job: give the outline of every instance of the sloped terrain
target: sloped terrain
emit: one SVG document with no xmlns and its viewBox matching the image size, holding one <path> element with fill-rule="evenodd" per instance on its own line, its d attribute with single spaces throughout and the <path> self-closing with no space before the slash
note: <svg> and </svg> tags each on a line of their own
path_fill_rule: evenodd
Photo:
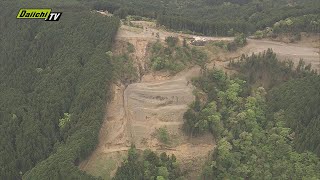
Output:
<svg viewBox="0 0 320 180">
<path fill-rule="evenodd" d="M 200 72 L 200 68 L 196 67 L 183 71 L 172 77 L 165 73 L 147 72 L 145 68 L 148 54 L 147 49 L 149 43 L 159 40 L 163 42 L 166 36 L 193 37 L 192 35 L 174 33 L 153 28 L 151 23 L 136 22 L 145 27 L 141 28 L 136 28 L 122 25 L 117 35 L 114 52 L 121 54 L 121 49 L 124 43 L 129 42 L 134 45 L 135 51 L 132 55 L 136 66 L 142 68 L 140 75 L 140 82 L 126 86 L 119 83 L 114 85 L 113 90 L 113 99 L 106 108 L 106 116 L 100 132 L 100 140 L 96 149 L 87 160 L 80 164 L 81 169 L 93 175 L 102 177 L 108 179 L 113 176 L 126 154 L 131 144 L 135 144 L 137 149 L 143 150 L 148 148 L 158 152 L 165 152 L 168 154 L 175 154 L 183 169 L 187 171 L 187 177 L 191 179 L 195 179 L 199 173 L 201 168 L 208 156 L 215 146 L 214 138 L 210 135 L 206 135 L 198 138 L 191 138 L 187 136 L 182 132 L 183 116 L 189 105 L 194 100 L 193 87 L 190 82 L 191 77 L 197 76 Z M 216 66 L 223 69 L 227 64 L 227 59 L 238 56 L 242 53 L 250 54 L 253 52 L 257 53 L 265 50 L 271 48 L 277 53 L 280 58 L 294 58 L 295 61 L 301 58 L 316 65 L 318 56 L 315 48 L 303 47 L 275 42 L 270 41 L 252 40 L 248 40 L 248 45 L 229 56 L 230 55 L 224 55 L 220 62 L 213 58 L 208 67 Z M 163 143 L 158 139 L 158 128 L 163 128 L 167 129 L 170 141 L 169 143 Z M 232 40 L 232 38 L 222 38 L 206 37 L 211 40 Z M 155 34 L 159 33 L 159 39 Z"/>
</svg>

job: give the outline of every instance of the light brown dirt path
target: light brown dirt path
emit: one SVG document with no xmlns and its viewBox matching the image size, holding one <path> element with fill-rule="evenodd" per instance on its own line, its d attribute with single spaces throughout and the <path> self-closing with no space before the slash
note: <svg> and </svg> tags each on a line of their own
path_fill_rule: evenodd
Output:
<svg viewBox="0 0 320 180">
<path fill-rule="evenodd" d="M 189 79 L 200 74 L 200 68 L 195 67 L 179 73 L 173 77 L 168 76 L 165 74 L 150 73 L 142 77 L 140 83 L 131 84 L 126 87 L 120 84 L 113 86 L 113 98 L 106 110 L 106 116 L 100 131 L 99 143 L 96 149 L 85 161 L 81 162 L 79 168 L 95 176 L 100 176 L 106 179 L 110 179 L 114 174 L 117 168 L 121 163 L 126 155 L 127 151 L 132 143 L 140 150 L 150 149 L 159 153 L 164 152 L 175 155 L 183 170 L 187 170 L 187 177 L 192 179 L 196 178 L 200 171 L 202 166 L 215 145 L 212 135 L 208 134 L 202 137 L 189 139 L 182 131 L 183 119 L 184 112 L 188 109 L 188 105 L 194 100 L 193 89 Z M 122 26 L 116 38 L 117 41 L 115 49 L 121 49 L 121 41 L 129 42 L 135 46 L 134 59 L 141 67 L 145 62 L 147 53 L 146 50 L 148 43 L 156 41 L 157 37 L 141 37 L 138 30 L 130 31 L 126 30 L 127 27 Z M 167 128 L 170 138 L 170 143 L 166 145 L 160 142 L 157 137 L 157 128 Z"/>
<path fill-rule="evenodd" d="M 253 53 L 257 53 L 262 52 L 270 48 L 275 52 L 280 60 L 291 59 L 295 65 L 302 59 L 308 64 L 311 62 L 313 69 L 320 71 L 320 36 L 313 36 L 313 38 L 317 38 L 319 40 L 310 39 L 307 41 L 313 41 L 318 42 L 318 45 L 314 47 L 307 46 L 308 43 L 287 43 L 279 42 L 268 40 L 262 40 L 248 39 L 248 45 L 234 53 L 232 56 L 241 56 L 242 53 L 249 55 Z M 146 39 L 154 41 L 158 40 L 164 41 L 166 37 L 171 36 L 176 36 L 181 38 L 199 38 L 207 40 L 218 41 L 222 40 L 227 41 L 231 41 L 234 39 L 231 37 L 214 37 L 198 36 L 173 32 L 169 32 L 162 29 L 156 29 L 154 23 L 150 22 L 140 21 L 133 21 L 134 24 L 138 24 L 141 26 L 148 27 L 143 29 L 126 26 L 122 26 L 122 31 L 119 37 L 126 38 L 131 38 Z M 158 32 L 159 34 L 159 38 L 155 37 Z"/>
<path fill-rule="evenodd" d="M 199 75 L 200 69 L 195 67 L 180 73 L 173 77 L 163 74 L 149 73 L 142 76 L 140 83 L 131 84 L 127 87 L 119 83 L 113 86 L 113 98 L 106 108 L 106 116 L 100 131 L 99 139 L 99 143 L 93 153 L 84 161 L 79 165 L 80 169 L 85 171 L 90 174 L 108 179 L 113 176 L 117 167 L 121 164 L 132 142 L 140 151 L 148 148 L 158 152 L 165 152 L 168 154 L 175 154 L 183 169 L 188 171 L 188 179 L 195 179 L 200 172 L 202 166 L 208 156 L 215 146 L 213 137 L 209 134 L 202 137 L 190 139 L 184 135 L 181 129 L 183 122 L 183 113 L 187 110 L 188 106 L 194 99 L 192 92 L 193 88 L 190 82 L 190 78 Z M 150 42 L 154 42 L 158 40 L 164 41 L 165 37 L 170 36 L 192 37 L 193 35 L 179 34 L 156 29 L 151 26 L 143 29 L 126 26 L 121 26 L 116 39 L 115 51 L 120 48 L 122 42 L 129 42 L 135 46 L 135 52 L 133 56 L 137 66 L 144 67 L 146 62 L 147 51 L 147 47 Z M 238 56 L 242 53 L 250 54 L 253 52 L 259 52 L 271 48 L 277 53 L 279 57 L 303 58 L 307 61 L 317 65 L 319 56 L 316 52 L 314 48 L 308 48 L 269 41 L 248 40 L 248 45 L 231 56 Z M 161 127 L 167 128 L 170 135 L 171 141 L 170 145 L 165 146 L 156 138 L 156 130 Z M 215 66 L 219 68 L 224 68 L 228 62 L 216 62 Z M 211 40 L 232 40 L 232 38 L 222 38 L 206 37 Z M 159 33 L 159 38 L 154 34 Z"/>
<path fill-rule="evenodd" d="M 104 176 L 106 179 L 113 174 L 132 143 L 136 145 L 137 149 L 143 150 L 148 148 L 159 152 L 165 152 L 169 154 L 175 154 L 184 169 L 189 171 L 189 177 L 195 178 L 197 172 L 198 172 L 210 153 L 214 148 L 214 138 L 210 135 L 191 139 L 183 133 L 182 129 L 184 112 L 188 109 L 188 105 L 195 100 L 192 93 L 193 87 L 189 82 L 191 77 L 199 74 L 199 68 L 195 67 L 180 73 L 176 76 L 168 80 L 164 80 L 157 82 L 146 82 L 131 84 L 124 90 L 124 86 L 113 86 L 114 93 L 114 97 L 107 109 L 107 114 L 100 133 L 100 140 L 96 149 L 88 159 L 88 160 L 81 163 L 80 168 L 96 176 Z M 157 129 L 165 127 L 169 133 L 171 141 L 170 145 L 165 145 L 157 140 Z M 106 164 L 96 163 L 104 159 Z M 110 167 L 108 160 L 113 163 L 113 168 Z M 109 171 L 106 175 L 105 171 Z"/>
<path fill-rule="evenodd" d="M 268 40 L 261 40 L 247 39 L 248 44 L 245 47 L 241 48 L 235 52 L 231 52 L 227 54 L 221 52 L 215 63 L 217 68 L 221 68 L 226 70 L 228 65 L 229 59 L 233 59 L 238 58 L 243 54 L 250 55 L 253 53 L 258 54 L 256 53 L 261 53 L 269 48 L 272 49 L 280 60 L 287 60 L 289 59 L 293 61 L 295 66 L 299 63 L 300 59 L 302 59 L 305 61 L 306 65 L 310 63 L 312 65 L 312 69 L 314 69 L 320 72 L 320 49 L 318 48 L 310 47 L 299 44 L 289 44 L 281 42 L 277 42 Z"/>
<path fill-rule="evenodd" d="M 291 59 L 294 63 L 296 66 L 301 58 L 308 64 L 311 63 L 313 68 L 319 70 L 320 70 L 320 59 L 319 48 L 314 48 L 310 47 L 302 46 L 298 44 L 290 44 L 265 40 L 258 40 L 248 39 L 248 45 L 242 49 L 242 52 L 249 55 L 253 53 L 262 52 L 267 49 L 270 48 L 276 53 L 278 58 L 282 60 L 287 59 Z"/>
</svg>

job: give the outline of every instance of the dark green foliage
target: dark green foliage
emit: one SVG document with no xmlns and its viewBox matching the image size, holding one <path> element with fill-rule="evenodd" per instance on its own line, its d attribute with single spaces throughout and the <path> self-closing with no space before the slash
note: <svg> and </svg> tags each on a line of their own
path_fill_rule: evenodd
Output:
<svg viewBox="0 0 320 180">
<path fill-rule="evenodd" d="M 114 72 L 111 58 L 105 54 L 110 48 L 119 25 L 119 20 L 113 17 L 108 18 L 92 13 L 80 6 L 62 6 L 53 10 L 64 12 L 59 22 L 49 22 L 42 20 L 19 20 L 15 18 L 18 10 L 25 5 L 14 2 L 0 2 L 0 31 L 0 123 L 0 179 L 21 179 L 22 174 L 25 179 L 80 179 L 89 179 L 94 178 L 78 170 L 77 164 L 83 159 L 95 148 L 99 130 L 104 114 L 104 108 L 109 97 L 108 91 L 110 83 L 114 80 Z M 64 118 L 64 113 L 71 114 L 70 119 L 64 124 L 63 128 L 59 128 L 59 120 Z M 28 6 L 34 7 L 31 2 Z"/>
<path fill-rule="evenodd" d="M 263 177 L 266 179 L 316 179 L 320 178 L 319 170 L 320 164 L 319 157 L 312 153 L 308 152 L 303 152 L 299 153 L 293 148 L 296 146 L 303 148 L 315 150 L 318 146 L 319 116 L 319 76 L 306 73 L 307 77 L 297 80 L 293 80 L 271 91 L 270 102 L 267 102 L 265 97 L 267 93 L 263 87 L 253 88 L 248 92 L 247 86 L 253 87 L 251 83 L 260 81 L 251 81 L 249 84 L 244 81 L 228 77 L 222 71 L 214 70 L 212 71 L 206 71 L 201 77 L 194 80 L 194 84 L 198 89 L 202 98 L 197 98 L 195 102 L 188 111 L 184 114 L 185 123 L 184 125 L 186 132 L 192 135 L 201 133 L 207 131 L 212 132 L 216 139 L 217 143 L 212 159 L 203 170 L 202 179 L 259 179 Z M 240 65 L 247 66 L 248 64 L 262 62 L 266 56 L 273 59 L 273 53 L 271 51 L 257 57 L 247 57 L 254 59 Z M 288 78 L 304 76 L 293 70 Z M 269 63 L 275 63 L 280 66 L 286 66 L 286 64 L 281 64 L 274 60 Z M 242 75 L 244 79 L 248 79 L 248 75 Z M 266 67 L 268 73 L 272 68 Z M 278 111 L 283 108 L 286 111 Z M 304 138 L 311 138 L 309 141 Z M 299 66 L 297 69 L 301 72 Z M 270 112 L 272 116 L 268 115 Z"/>
<path fill-rule="evenodd" d="M 126 15 L 137 15 L 154 18 L 157 18 L 157 23 L 171 29 L 185 31 L 191 33 L 200 33 L 205 35 L 222 36 L 232 36 L 236 32 L 248 34 L 254 33 L 257 30 L 262 30 L 267 27 L 271 27 L 277 22 L 288 18 L 292 19 L 294 24 L 278 29 L 283 32 L 319 32 L 319 22 L 320 4 L 318 0 L 297 0 L 293 1 L 281 0 L 262 0 L 258 1 L 248 0 L 189 0 L 181 1 L 157 0 L 153 1 L 147 0 L 109 0 L 101 6 L 113 13 L 117 8 L 116 14 L 122 18 Z"/>
<path fill-rule="evenodd" d="M 172 37 L 167 40 L 169 45 L 168 47 L 164 46 L 159 42 L 154 43 L 151 47 L 151 67 L 155 70 L 167 70 L 172 73 L 176 73 L 190 66 L 195 64 L 201 66 L 203 69 L 207 60 L 207 55 L 202 51 L 196 48 L 191 48 L 187 46 L 177 46 L 177 39 Z"/>
<path fill-rule="evenodd" d="M 242 95 L 242 90 L 244 86 L 244 81 L 237 79 L 232 80 L 227 76 L 220 70 L 214 70 L 212 71 L 207 71 L 202 77 L 194 79 L 193 84 L 200 90 L 205 93 L 206 97 L 205 96 L 206 102 L 201 102 L 197 95 L 195 102 L 191 106 L 189 110 L 184 114 L 185 123 L 184 124 L 184 130 L 188 133 L 192 135 L 198 135 L 208 131 L 213 133 L 218 140 L 223 130 L 222 118 L 227 112 L 226 106 L 233 106 L 233 108 L 239 107 L 234 103 L 242 100 L 236 96 Z M 217 108 L 221 108 L 220 112 Z"/>
<path fill-rule="evenodd" d="M 229 36 L 228 32 L 231 28 L 238 32 L 248 33 L 256 31 L 254 25 L 244 21 L 236 21 L 230 20 L 226 21 L 218 20 L 215 21 L 207 19 L 208 20 L 201 20 L 204 18 L 198 18 L 200 19 L 196 20 L 192 17 L 188 18 L 182 16 L 164 15 L 159 15 L 156 22 L 167 27 L 171 29 L 178 30 L 186 31 L 187 32 L 189 31 L 190 33 L 195 32 L 199 33 L 203 35 L 218 36 Z M 221 12 L 224 13 L 228 13 L 226 12 Z"/>
<path fill-rule="evenodd" d="M 114 180 L 139 180 L 160 179 L 173 180 L 177 179 L 181 177 L 181 173 L 177 163 L 174 155 L 170 156 L 166 155 L 166 153 L 161 153 L 160 156 L 148 149 L 143 151 L 142 155 L 138 153 L 138 151 L 133 145 L 128 152 L 128 157 L 117 170 Z"/>
<path fill-rule="evenodd" d="M 127 180 L 131 179 L 134 180 L 138 180 L 143 179 L 144 175 L 144 171 L 143 170 L 144 166 L 143 161 L 138 161 L 139 154 L 135 148 L 136 147 L 131 147 L 128 152 L 128 157 L 118 169 L 114 178 L 114 180 Z"/>
<path fill-rule="evenodd" d="M 126 54 L 119 56 L 112 56 L 113 61 L 112 61 L 115 73 L 115 77 L 121 81 L 122 83 L 126 85 L 136 81 L 138 78 L 137 69 L 133 66 L 132 61 L 132 59 Z"/>
<path fill-rule="evenodd" d="M 287 125 L 294 130 L 295 133 L 294 138 L 295 146 L 298 151 L 303 151 L 308 150 L 313 152 L 320 156 L 320 107 L 320 75 L 315 75 L 313 76 L 307 77 L 299 79 L 295 79 L 281 85 L 272 89 L 268 97 L 270 110 L 272 112 L 276 112 L 283 109 Z"/>
<path fill-rule="evenodd" d="M 254 37 L 258 39 L 264 38 L 267 37 L 275 38 L 279 35 L 284 34 L 289 37 L 290 42 L 299 41 L 301 38 L 301 33 L 299 32 L 311 32 L 315 33 L 319 32 L 320 28 L 320 17 L 319 13 L 317 14 L 306 14 L 301 16 L 293 17 L 289 17 L 285 19 L 282 19 L 276 22 L 271 26 L 266 28 L 263 30 L 259 30 L 254 33 Z"/>
<path fill-rule="evenodd" d="M 127 49 L 128 53 L 132 53 L 135 52 L 135 47 L 133 46 L 134 45 L 128 42 L 127 45 Z"/>
<path fill-rule="evenodd" d="M 246 37 L 245 34 L 241 33 L 240 34 L 236 34 L 234 40 L 234 42 L 237 46 L 242 47 L 246 45 L 247 43 Z"/>
<path fill-rule="evenodd" d="M 239 48 L 237 47 L 242 47 L 246 45 L 247 43 L 246 36 L 242 33 L 237 33 L 234 40 L 230 42 L 231 41 L 220 41 L 208 42 L 213 45 L 229 51 L 235 51 Z"/>
<path fill-rule="evenodd" d="M 319 101 L 320 103 L 319 94 L 319 77 L 314 70 L 311 70 L 311 65 L 304 66 L 306 65 L 301 59 L 295 68 L 293 66 L 293 62 L 289 61 L 279 61 L 274 53 L 270 49 L 262 54 L 247 57 L 243 56 L 237 63 L 232 62 L 230 65 L 238 70 L 246 80 L 249 88 L 253 84 L 256 86 L 263 86 L 267 89 L 271 89 L 268 97 L 271 114 L 281 110 L 285 110 L 286 122 L 287 126 L 293 129 L 295 133 L 295 137 L 294 140 L 296 149 L 300 152 L 305 150 L 309 150 L 319 155 L 319 137 L 317 131 L 319 131 Z"/>
<path fill-rule="evenodd" d="M 242 56 L 238 62 L 231 61 L 229 65 L 230 67 L 234 68 L 240 72 L 240 76 L 243 76 L 249 85 L 262 86 L 267 89 L 269 89 L 274 86 L 289 80 L 293 78 L 303 77 L 312 75 L 316 73 L 314 70 L 311 70 L 311 65 L 305 66 L 304 61 L 303 63 L 302 59 L 294 70 L 293 62 L 289 60 L 287 61 L 282 61 L 278 60 L 275 53 L 273 53 L 272 49 L 268 49 L 268 50 L 262 53 L 257 54 L 253 54 L 249 56 L 242 55 Z"/>
<path fill-rule="evenodd" d="M 169 47 L 173 47 L 176 46 L 179 41 L 178 37 L 174 37 L 170 36 L 168 38 L 167 36 L 165 40 L 166 42 Z"/>
<path fill-rule="evenodd" d="M 277 33 L 276 34 L 289 32 L 294 33 L 298 33 L 302 31 L 305 32 L 319 32 L 320 28 L 320 17 L 319 13 L 317 14 L 309 14 L 301 16 L 290 18 L 284 19 L 277 22 L 272 26 L 273 30 L 273 33 Z"/>
<path fill-rule="evenodd" d="M 311 16 L 315 17 L 319 12 L 320 6 L 319 1 L 312 0 L 304 1 L 295 1 L 296 5 L 290 6 L 288 5 L 287 1 L 283 0 L 275 1 L 277 0 L 265 1 L 248 1 L 248 3 L 238 3 L 242 5 L 234 3 L 227 3 L 228 1 L 224 0 L 219 3 L 209 3 L 209 5 L 202 5 L 203 1 L 199 0 L 197 1 L 189 2 L 187 6 L 180 5 L 184 8 L 180 8 L 178 12 L 175 8 L 167 8 L 168 10 L 164 13 L 158 16 L 157 23 L 176 30 L 187 30 L 191 32 L 197 32 L 205 35 L 222 36 L 232 36 L 231 30 L 234 32 L 241 32 L 247 34 L 253 33 L 255 30 L 262 29 L 266 27 L 272 27 L 277 22 L 289 18 L 295 19 L 295 17 L 298 17 L 290 27 L 286 28 L 282 28 L 283 32 L 300 32 L 304 31 L 311 32 L 319 32 L 319 23 L 318 19 L 314 20 Z M 310 16 L 309 18 L 304 18 L 304 14 Z"/>
</svg>

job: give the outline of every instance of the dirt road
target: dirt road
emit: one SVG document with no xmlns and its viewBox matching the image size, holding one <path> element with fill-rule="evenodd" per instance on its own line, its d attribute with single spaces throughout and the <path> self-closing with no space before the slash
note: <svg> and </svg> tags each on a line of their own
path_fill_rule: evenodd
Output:
<svg viewBox="0 0 320 180">
<path fill-rule="evenodd" d="M 100 131 L 99 142 L 96 149 L 88 158 L 80 164 L 79 168 L 90 174 L 108 179 L 114 175 L 116 168 L 120 165 L 128 150 L 133 142 L 140 151 L 148 148 L 158 152 L 165 152 L 168 154 L 175 154 L 183 169 L 188 171 L 188 178 L 193 179 L 200 173 L 201 167 L 215 146 L 213 137 L 209 134 L 199 138 L 195 138 L 191 139 L 182 132 L 183 114 L 194 99 L 192 92 L 194 87 L 190 84 L 190 78 L 199 74 L 199 68 L 195 67 L 179 73 L 173 77 L 159 75 L 151 73 L 143 75 L 139 83 L 130 84 L 126 87 L 120 83 L 113 85 L 113 98 L 106 108 L 106 116 Z M 144 67 L 147 57 L 147 47 L 150 42 L 154 42 L 158 40 L 164 41 L 166 36 L 195 37 L 191 35 L 168 32 L 154 28 L 153 23 L 142 29 L 122 25 L 116 38 L 116 44 L 114 50 L 118 51 L 122 42 L 129 42 L 135 46 L 134 60 L 137 66 Z M 319 55 L 316 48 L 305 47 L 269 41 L 253 40 L 249 39 L 246 47 L 237 52 L 239 56 L 243 53 L 248 54 L 261 52 L 271 47 L 278 55 L 281 59 L 291 58 L 296 62 L 301 58 L 319 69 L 320 63 Z M 157 128 L 166 128 L 170 136 L 170 144 L 165 145 L 157 139 Z M 225 38 L 205 37 L 209 40 L 232 40 L 232 38 Z M 223 68 L 227 62 L 216 63 L 219 68 Z M 144 25 L 149 23 L 136 22 Z"/>
<path fill-rule="evenodd" d="M 151 73 L 144 75 L 139 83 L 130 84 L 126 87 L 120 84 L 113 86 L 113 99 L 107 107 L 105 120 L 100 131 L 99 144 L 95 150 L 88 159 L 80 164 L 80 169 L 96 176 L 101 176 L 105 179 L 110 179 L 113 175 L 125 156 L 131 144 L 135 144 L 138 150 L 151 149 L 159 153 L 164 152 L 168 154 L 175 154 L 183 169 L 188 171 L 188 177 L 194 179 L 198 174 L 203 164 L 208 157 L 209 153 L 214 149 L 215 144 L 212 135 L 208 134 L 199 138 L 190 138 L 183 133 L 182 129 L 184 112 L 188 109 L 188 105 L 193 102 L 194 96 L 192 92 L 194 88 L 190 82 L 191 77 L 198 76 L 201 68 L 195 67 L 179 73 L 173 77 L 156 75 Z M 117 37 L 116 48 L 121 48 L 121 42 L 129 42 L 135 46 L 134 59 L 141 67 L 145 63 L 146 53 L 147 44 L 158 39 L 155 37 L 141 36 L 138 30 L 130 31 L 126 31 L 127 26 L 122 26 Z M 167 145 L 159 141 L 157 128 L 166 128 L 170 137 L 170 141 Z"/>
<path fill-rule="evenodd" d="M 268 48 L 271 48 L 276 53 L 278 58 L 282 60 L 286 59 L 290 59 L 296 64 L 298 63 L 300 59 L 303 59 L 306 63 L 307 64 L 311 63 L 313 68 L 318 70 L 319 72 L 320 68 L 320 57 L 319 50 L 318 48 L 308 47 L 302 46 L 298 44 L 290 44 L 278 42 L 263 40 L 257 40 L 249 39 L 248 41 L 248 45 L 244 48 L 243 48 L 242 52 L 249 55 L 253 53 L 262 52 Z"/>
<path fill-rule="evenodd" d="M 248 39 L 248 45 L 241 49 L 237 52 L 239 57 L 242 53 L 250 55 L 253 53 L 258 53 L 268 49 L 269 48 L 273 49 L 274 52 L 277 53 L 277 57 L 281 60 L 290 59 L 296 64 L 302 59 L 308 64 L 311 63 L 313 69 L 320 71 L 320 49 L 316 47 L 305 46 L 305 44 L 298 44 L 277 42 L 268 40 L 262 40 Z M 164 41 L 166 37 L 171 36 L 176 36 L 182 38 L 198 38 L 215 41 L 219 40 L 230 41 L 234 39 L 231 37 L 214 37 L 198 36 L 165 31 L 161 29 L 156 29 L 154 23 L 142 21 L 135 21 L 134 24 L 146 27 L 142 29 L 126 26 L 122 26 L 122 29 L 118 37 L 121 38 L 133 38 L 146 39 L 154 41 L 158 39 Z M 318 40 L 314 40 L 320 45 L 320 36 L 314 36 Z M 159 34 L 159 38 L 155 35 L 158 33 Z"/>
</svg>

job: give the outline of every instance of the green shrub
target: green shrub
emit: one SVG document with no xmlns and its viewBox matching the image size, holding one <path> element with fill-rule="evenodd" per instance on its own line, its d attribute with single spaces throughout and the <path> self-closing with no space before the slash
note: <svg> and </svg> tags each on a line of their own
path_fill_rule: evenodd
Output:
<svg viewBox="0 0 320 180">
<path fill-rule="evenodd" d="M 173 47 L 176 46 L 179 40 L 178 37 L 168 36 L 165 40 L 169 47 Z"/>
<path fill-rule="evenodd" d="M 131 53 L 135 52 L 135 48 L 134 45 L 128 42 L 127 43 L 127 49 L 128 53 Z"/>
<path fill-rule="evenodd" d="M 150 64 L 152 69 L 157 71 L 162 70 L 167 70 L 171 73 L 173 74 L 178 72 L 191 65 L 197 64 L 198 65 L 202 67 L 204 67 L 207 61 L 207 55 L 202 51 L 196 48 L 189 48 L 187 45 L 186 47 L 182 46 L 177 46 L 173 47 L 173 46 L 166 47 L 164 46 L 158 41 L 151 46 L 151 56 L 150 60 L 151 62 Z M 171 40 L 168 41 L 171 42 Z"/>
<path fill-rule="evenodd" d="M 263 31 L 259 30 L 255 32 L 254 37 L 257 39 L 261 39 L 265 36 L 264 35 Z"/>
<path fill-rule="evenodd" d="M 158 134 L 157 135 L 158 140 L 163 143 L 165 144 L 169 144 L 170 143 L 170 139 L 169 135 L 170 136 L 166 128 L 164 126 L 163 128 L 159 128 L 157 131 Z"/>
<path fill-rule="evenodd" d="M 236 34 L 235 38 L 234 39 L 235 44 L 236 42 L 236 45 L 241 47 L 247 44 L 247 42 L 245 34 L 241 33 L 240 34 Z"/>
</svg>

